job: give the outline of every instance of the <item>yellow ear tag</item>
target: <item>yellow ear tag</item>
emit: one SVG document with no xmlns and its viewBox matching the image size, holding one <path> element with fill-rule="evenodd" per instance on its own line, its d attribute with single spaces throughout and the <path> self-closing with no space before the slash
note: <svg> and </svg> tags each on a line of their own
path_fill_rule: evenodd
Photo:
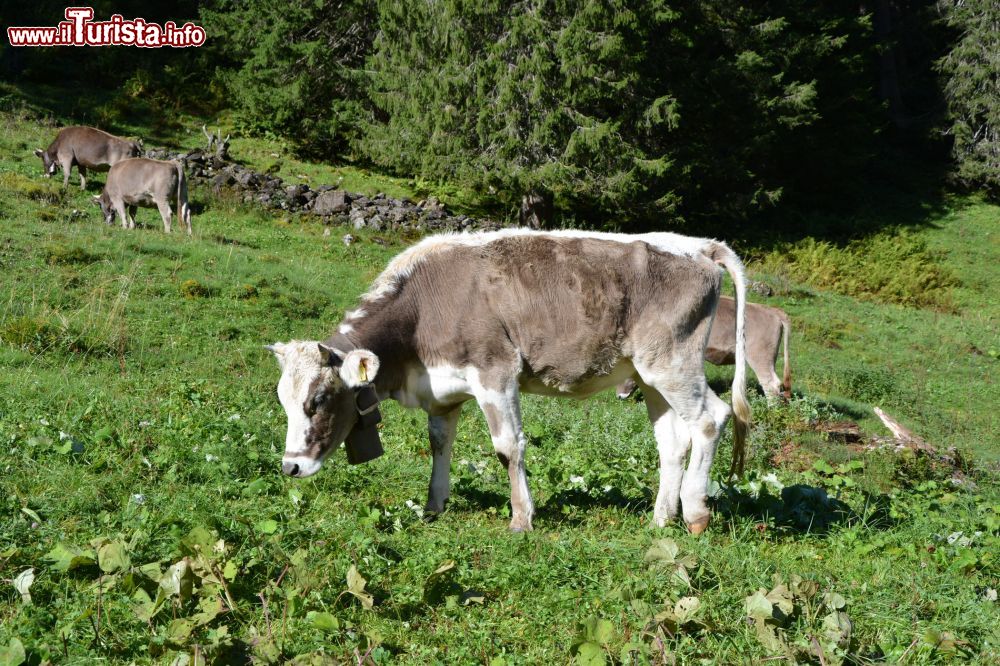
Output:
<svg viewBox="0 0 1000 666">
<path fill-rule="evenodd" d="M 362 361 L 359 365 L 359 375 L 361 382 L 368 383 L 366 364 Z"/>
</svg>

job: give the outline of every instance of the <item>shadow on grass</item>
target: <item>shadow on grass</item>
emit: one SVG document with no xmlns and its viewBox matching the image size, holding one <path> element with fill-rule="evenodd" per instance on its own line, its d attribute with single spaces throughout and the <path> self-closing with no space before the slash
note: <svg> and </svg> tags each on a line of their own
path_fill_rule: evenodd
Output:
<svg viewBox="0 0 1000 666">
<path fill-rule="evenodd" d="M 837 525 L 850 525 L 862 523 L 870 529 L 886 530 L 898 522 L 890 516 L 891 500 L 887 494 L 866 494 L 864 503 L 859 512 L 837 498 L 830 497 L 824 488 L 802 484 L 796 484 L 782 489 L 779 496 L 771 494 L 765 486 L 755 495 L 733 487 L 725 488 L 722 494 L 714 498 L 711 503 L 715 517 L 730 524 L 747 519 L 757 522 L 760 532 L 768 531 L 782 535 L 824 535 Z"/>
</svg>

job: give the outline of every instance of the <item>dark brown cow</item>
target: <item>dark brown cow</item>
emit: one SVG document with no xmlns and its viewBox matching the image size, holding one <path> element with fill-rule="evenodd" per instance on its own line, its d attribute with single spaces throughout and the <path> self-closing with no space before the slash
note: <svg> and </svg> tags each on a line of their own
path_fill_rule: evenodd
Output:
<svg viewBox="0 0 1000 666">
<path fill-rule="evenodd" d="M 78 167 L 81 190 L 85 189 L 85 180 L 87 169 L 105 171 L 121 160 L 133 157 L 138 157 L 141 153 L 141 143 L 119 138 L 101 130 L 84 126 L 72 126 L 61 129 L 54 140 L 46 150 L 36 149 L 33 153 L 42 159 L 45 177 L 50 177 L 55 173 L 57 166 L 62 168 L 64 176 L 64 187 L 67 187 L 71 169 L 74 165 Z"/>
<path fill-rule="evenodd" d="M 349 460 L 364 460 L 381 452 L 373 412 L 378 399 L 393 398 L 405 406 L 427 411 L 433 462 L 427 510 L 440 513 L 449 494 L 449 465 L 461 404 L 474 398 L 484 413 L 498 458 L 508 471 L 511 487 L 512 531 L 531 529 L 534 509 L 525 471 L 525 444 L 519 399 L 521 392 L 583 398 L 633 377 L 643 389 L 660 456 L 660 483 L 653 520 L 661 526 L 681 510 L 691 532 L 700 533 L 709 523 L 707 496 L 709 471 L 721 432 L 732 411 L 735 415 L 733 472 L 741 469 L 750 414 L 745 392 L 744 327 L 745 278 L 740 260 L 723 242 L 675 235 L 637 236 L 564 231 L 543 233 L 520 229 L 485 233 L 432 236 L 394 258 L 355 311 L 347 313 L 337 333 L 324 342 L 295 341 L 268 346 L 283 369 L 277 392 L 288 418 L 283 473 L 301 478 L 318 472 L 326 455 L 347 439 Z M 733 277 L 738 303 L 735 325 L 737 369 L 733 384 L 733 410 L 707 386 L 702 359 L 722 281 L 721 266 Z M 690 463 L 685 473 L 683 465 L 690 449 Z"/>
<path fill-rule="evenodd" d="M 791 375 L 789 353 L 790 320 L 785 312 L 777 308 L 753 303 L 746 303 L 746 331 L 747 361 L 757 377 L 767 398 L 791 398 Z M 705 360 L 716 365 L 733 365 L 735 361 L 735 329 L 736 305 L 732 298 L 722 296 L 720 301 L 705 353 Z M 637 388 L 635 382 L 628 380 L 617 388 L 618 398 L 627 399 Z M 779 380 L 775 367 L 775 363 L 783 340 L 783 378 Z"/>
<path fill-rule="evenodd" d="M 107 224 L 112 224 L 116 215 L 120 218 L 123 228 L 135 228 L 134 216 L 137 206 L 159 208 L 165 232 L 171 233 L 171 203 L 176 201 L 178 219 L 187 225 L 187 234 L 192 234 L 190 210 L 187 199 L 187 188 L 183 165 L 179 162 L 157 160 L 146 158 L 133 158 L 116 163 L 109 171 L 107 182 L 100 196 L 95 196 L 94 200 L 101 208 Z"/>
</svg>

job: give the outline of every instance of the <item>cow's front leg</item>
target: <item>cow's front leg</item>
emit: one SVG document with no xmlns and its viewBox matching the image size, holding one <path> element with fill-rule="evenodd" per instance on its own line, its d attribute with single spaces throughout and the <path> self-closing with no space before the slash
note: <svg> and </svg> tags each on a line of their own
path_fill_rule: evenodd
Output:
<svg viewBox="0 0 1000 666">
<path fill-rule="evenodd" d="M 443 512 L 446 502 L 450 495 L 450 465 L 453 445 L 456 434 L 458 420 L 461 410 L 460 406 L 442 415 L 428 415 L 428 429 L 432 455 L 432 469 L 427 502 L 425 510 L 428 514 L 437 514 Z"/>
<path fill-rule="evenodd" d="M 534 508 L 527 482 L 525 458 L 526 439 L 523 433 L 517 384 L 513 382 L 513 386 L 503 391 L 483 391 L 477 400 L 486 418 L 496 454 L 501 464 L 507 468 L 511 489 L 511 499 L 512 515 L 510 530 L 516 532 L 531 530 Z"/>
<path fill-rule="evenodd" d="M 67 189 L 69 180 L 72 167 L 72 160 L 64 161 L 60 163 L 61 168 L 63 172 L 64 180 L 63 187 Z"/>
<path fill-rule="evenodd" d="M 122 202 L 115 202 L 114 205 L 116 213 L 121 221 L 121 225 L 123 229 L 130 229 L 130 220 L 128 214 L 128 207 Z"/>
</svg>

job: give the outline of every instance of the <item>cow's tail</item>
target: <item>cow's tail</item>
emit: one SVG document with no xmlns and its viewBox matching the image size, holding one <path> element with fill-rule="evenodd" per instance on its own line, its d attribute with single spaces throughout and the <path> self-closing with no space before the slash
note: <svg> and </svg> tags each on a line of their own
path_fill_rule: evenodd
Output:
<svg viewBox="0 0 1000 666">
<path fill-rule="evenodd" d="M 791 373 L 789 351 L 790 325 L 790 321 L 786 313 L 782 313 L 781 322 L 783 333 L 783 373 L 782 392 L 786 400 L 791 398 Z"/>
<path fill-rule="evenodd" d="M 190 210 L 188 202 L 188 195 L 186 179 L 184 172 L 184 165 L 183 161 L 177 161 L 175 164 L 178 179 L 177 190 L 177 214 L 178 220 L 186 225 L 188 235 L 192 234 L 190 216 Z"/>
<path fill-rule="evenodd" d="M 751 421 L 751 411 L 746 392 L 746 354 L 745 331 L 745 310 L 747 286 L 745 273 L 742 261 L 725 243 L 715 242 L 709 257 L 726 270 L 733 281 L 735 289 L 736 317 L 735 371 L 732 388 L 734 438 L 733 453 L 729 478 L 742 476 L 746 461 L 747 443 Z"/>
</svg>

